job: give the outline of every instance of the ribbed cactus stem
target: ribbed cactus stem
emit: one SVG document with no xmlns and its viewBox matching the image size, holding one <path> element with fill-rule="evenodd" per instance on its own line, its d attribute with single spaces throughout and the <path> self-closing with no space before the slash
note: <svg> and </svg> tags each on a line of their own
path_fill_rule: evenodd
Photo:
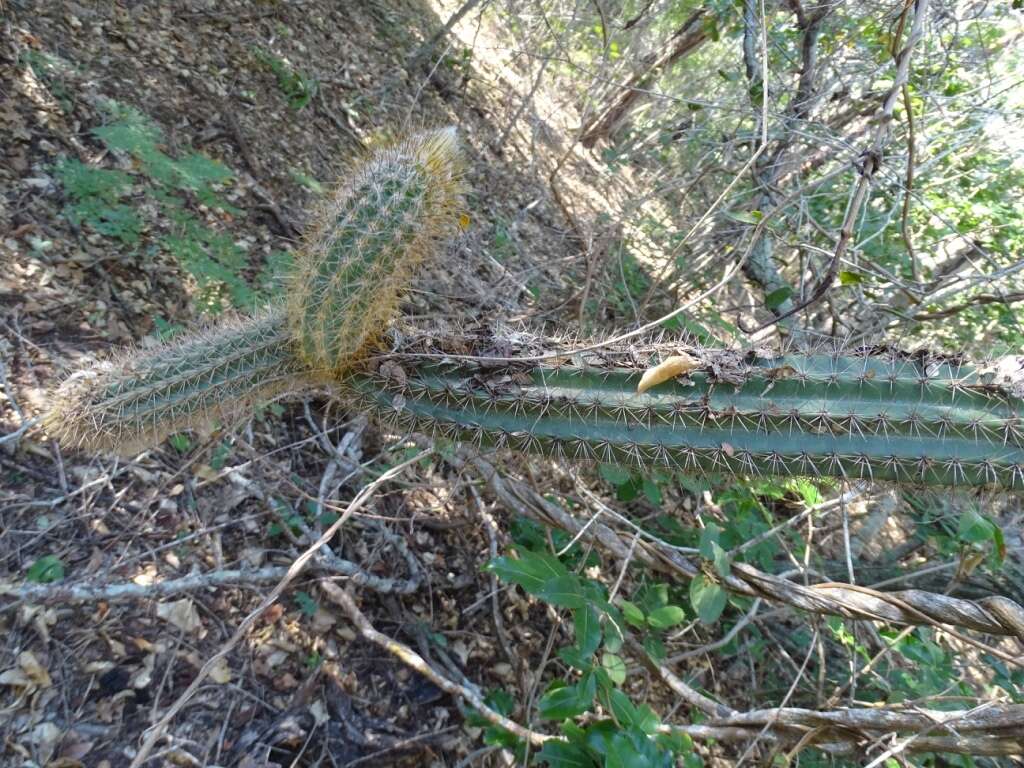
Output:
<svg viewBox="0 0 1024 768">
<path fill-rule="evenodd" d="M 461 161 L 454 127 L 419 133 L 375 153 L 350 176 L 324 204 L 306 244 L 296 255 L 297 274 L 290 293 L 289 318 L 301 357 L 311 365 L 340 373 L 355 363 L 371 343 L 383 335 L 415 268 L 438 249 L 440 238 L 453 229 L 461 197 Z"/>
<path fill-rule="evenodd" d="M 43 419 L 46 431 L 67 447 L 130 453 L 155 445 L 174 431 L 236 421 L 263 400 L 323 382 L 351 366 L 386 329 L 396 311 L 398 299 L 416 266 L 438 249 L 440 237 L 454 228 L 461 199 L 461 160 L 454 128 L 419 133 L 375 152 L 356 166 L 348 179 L 313 218 L 310 236 L 296 255 L 296 271 L 286 307 L 272 308 L 254 318 L 230 319 L 206 331 L 148 350 L 128 352 L 72 374 L 52 395 L 53 405 Z"/>
<path fill-rule="evenodd" d="M 306 387 L 319 381 L 319 375 L 297 359 L 282 308 L 270 308 L 256 317 L 227 319 L 207 330 L 188 334 L 151 349 L 128 352 L 72 374 L 52 395 L 53 405 L 44 418 L 44 429 L 67 447 L 131 454 L 155 445 L 174 432 L 186 429 L 204 429 L 217 422 L 228 423 L 251 412 L 254 406 L 283 393 Z"/>
<path fill-rule="evenodd" d="M 352 374 L 346 381 L 360 407 L 403 430 L 417 430 L 468 443 L 546 454 L 560 460 L 614 462 L 646 470 L 662 467 L 693 473 L 869 479 L 928 485 L 1024 488 L 1024 403 L 988 375 L 959 363 L 917 361 L 904 357 L 786 356 L 749 362 L 738 352 L 729 357 L 717 352 L 715 361 L 703 361 L 696 371 L 637 393 L 642 369 L 566 366 L 505 370 L 462 364 L 403 363 L 400 374 L 384 365 L 387 375 Z"/>
</svg>

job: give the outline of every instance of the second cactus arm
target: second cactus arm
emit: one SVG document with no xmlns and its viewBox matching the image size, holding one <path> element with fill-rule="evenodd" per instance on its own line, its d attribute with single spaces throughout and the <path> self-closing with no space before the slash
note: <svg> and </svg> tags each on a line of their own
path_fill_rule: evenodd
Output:
<svg viewBox="0 0 1024 768">
<path fill-rule="evenodd" d="M 420 430 L 464 442 L 550 455 L 562 459 L 621 463 L 644 469 L 667 467 L 692 472 L 756 475 L 858 478 L 928 485 L 1024 488 L 1024 404 L 968 366 L 945 362 L 927 363 L 899 357 L 787 356 L 749 363 L 735 353 L 724 381 L 708 365 L 685 380 L 676 379 L 637 394 L 641 369 L 568 366 L 511 370 L 478 367 L 470 364 L 405 364 L 398 375 L 353 374 L 345 382 L 359 406 L 400 428 Z"/>
<path fill-rule="evenodd" d="M 300 362 L 295 354 L 282 309 L 273 307 L 252 318 L 231 318 L 203 331 L 189 333 L 148 350 L 133 351 L 74 374 L 53 393 L 53 403 L 44 420 L 44 427 L 66 447 L 118 452 L 126 456 L 153 446 L 169 435 L 183 429 L 204 429 L 217 423 L 228 424 L 250 413 L 255 406 L 281 394 L 302 390 L 322 381 L 323 374 Z"/>
</svg>

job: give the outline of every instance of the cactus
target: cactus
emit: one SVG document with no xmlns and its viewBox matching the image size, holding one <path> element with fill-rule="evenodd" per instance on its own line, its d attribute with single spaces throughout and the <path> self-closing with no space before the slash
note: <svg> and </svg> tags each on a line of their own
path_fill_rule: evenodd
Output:
<svg viewBox="0 0 1024 768">
<path fill-rule="evenodd" d="M 460 166 L 453 130 L 424 132 L 373 155 L 324 207 L 301 253 L 287 304 L 250 319 L 236 319 L 155 349 L 126 355 L 72 375 L 57 391 L 43 425 L 63 444 L 93 450 L 134 451 L 154 444 L 172 432 L 235 419 L 259 401 L 308 386 L 330 384 L 353 404 L 402 429 L 414 429 L 480 445 L 548 454 L 560 459 L 625 463 L 639 468 L 668 467 L 690 472 L 845 477 L 922 484 L 1024 488 L 1024 429 L 1020 367 L 1015 359 L 1005 371 L 976 368 L 954 359 L 910 356 L 890 350 L 760 357 L 754 354 L 660 346 L 604 349 L 589 362 L 563 356 L 557 366 L 521 361 L 503 369 L 477 362 L 436 362 L 408 353 L 403 364 L 387 361 L 372 371 L 365 358 L 384 331 L 407 282 L 455 219 L 460 197 Z M 671 356 L 647 375 L 637 359 L 653 362 Z M 455 348 L 473 347 L 472 340 L 459 339 Z"/>
<path fill-rule="evenodd" d="M 321 376 L 300 362 L 293 353 L 282 308 L 271 308 L 253 318 L 230 318 L 205 331 L 191 333 L 153 349 L 128 352 L 70 375 L 52 395 L 53 404 L 42 420 L 44 429 L 64 446 L 93 451 L 111 451 L 127 455 L 157 444 L 170 434 L 183 429 L 203 429 L 218 421 L 228 423 L 250 412 L 255 405 L 283 393 L 316 383 Z"/>
<path fill-rule="evenodd" d="M 301 357 L 311 366 L 342 373 L 384 333 L 413 270 L 435 251 L 440 238 L 452 227 L 461 196 L 461 165 L 454 128 L 420 133 L 378 152 L 352 175 L 324 205 L 305 247 L 296 256 L 297 272 L 289 303 L 289 322 Z"/>
<path fill-rule="evenodd" d="M 52 406 L 43 419 L 43 428 L 65 447 L 131 453 L 154 445 L 180 429 L 204 429 L 217 422 L 230 423 L 269 398 L 323 383 L 355 362 L 385 330 L 411 272 L 438 247 L 439 238 L 454 225 L 460 201 L 462 166 L 454 128 L 422 132 L 375 152 L 354 170 L 350 179 L 322 207 L 311 228 L 311 234 L 296 257 L 296 270 L 287 307 L 272 307 L 253 318 L 229 318 L 215 327 L 148 350 L 129 352 L 75 372 L 52 394 Z"/>
<path fill-rule="evenodd" d="M 916 359 L 894 352 L 878 355 L 788 355 L 751 361 L 737 352 L 697 352 L 693 371 L 638 393 L 642 368 L 575 365 L 504 370 L 469 364 L 419 363 L 383 366 L 377 374 L 353 373 L 344 381 L 355 405 L 402 430 L 426 431 L 451 440 L 550 455 L 557 459 L 621 463 L 641 469 L 664 467 L 691 473 L 858 478 L 927 485 L 989 486 L 1024 489 L 1024 423 L 1021 400 L 995 374 L 954 361 Z"/>
</svg>

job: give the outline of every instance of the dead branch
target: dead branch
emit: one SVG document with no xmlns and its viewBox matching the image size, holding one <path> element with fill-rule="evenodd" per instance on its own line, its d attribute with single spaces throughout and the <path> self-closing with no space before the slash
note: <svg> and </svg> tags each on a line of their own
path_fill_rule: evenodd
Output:
<svg viewBox="0 0 1024 768">
<path fill-rule="evenodd" d="M 351 501 L 343 514 L 304 552 L 290 566 L 285 575 L 255 609 L 245 617 L 234 633 L 218 652 L 206 661 L 186 690 L 172 704 L 158 722 L 147 731 L 148 735 L 132 761 L 130 768 L 139 768 L 146 760 L 172 720 L 191 699 L 216 665 L 223 658 L 239 643 L 255 622 L 280 596 L 288 585 L 303 571 L 314 556 L 341 528 L 350 517 L 370 500 L 379 487 L 425 456 L 430 451 L 423 451 L 389 469 L 368 485 Z"/>
<path fill-rule="evenodd" d="M 473 707 L 488 721 L 535 745 L 540 745 L 553 737 L 525 728 L 490 708 L 476 692 L 443 676 L 437 672 L 418 654 L 408 646 L 390 638 L 376 630 L 358 607 L 350 594 L 325 578 L 319 584 L 329 599 L 341 607 L 356 626 L 362 636 L 369 641 L 392 654 L 402 662 L 422 675 L 444 691 L 465 701 Z"/>
</svg>

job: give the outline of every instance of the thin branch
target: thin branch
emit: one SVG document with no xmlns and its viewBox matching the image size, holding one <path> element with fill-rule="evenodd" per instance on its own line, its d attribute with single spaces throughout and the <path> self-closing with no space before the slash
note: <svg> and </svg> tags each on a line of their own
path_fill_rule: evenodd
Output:
<svg viewBox="0 0 1024 768">
<path fill-rule="evenodd" d="M 319 584 L 329 599 L 343 609 L 364 638 L 390 653 L 446 692 L 464 700 L 490 722 L 537 746 L 554 737 L 528 729 L 490 708 L 477 693 L 465 686 L 454 682 L 437 672 L 418 654 L 408 646 L 389 637 L 376 630 L 358 607 L 350 594 L 325 578 Z"/>
<path fill-rule="evenodd" d="M 145 762 L 170 723 L 191 699 L 216 665 L 222 659 L 238 644 L 256 621 L 280 596 L 288 585 L 302 572 L 318 550 L 330 540 L 350 517 L 367 503 L 381 485 L 399 474 L 407 467 L 417 462 L 431 451 L 422 451 L 388 470 L 368 485 L 351 501 L 343 514 L 304 552 L 292 563 L 285 575 L 255 609 L 246 616 L 231 637 L 218 652 L 206 661 L 186 690 L 181 694 L 155 725 L 148 729 L 146 738 L 131 763 L 130 768 L 138 768 Z"/>
<path fill-rule="evenodd" d="M 839 272 L 839 267 L 853 237 L 855 225 L 868 194 L 872 180 L 882 165 L 884 150 L 890 135 L 894 109 L 896 102 L 909 78 L 911 56 L 916 45 L 923 37 L 925 20 L 929 7 L 930 0 L 915 0 L 912 7 L 909 3 L 904 10 L 904 14 L 914 7 L 914 19 L 906 44 L 896 56 L 896 70 L 894 81 L 874 118 L 876 127 L 870 147 L 862 152 L 857 164 L 859 179 L 855 183 L 833 255 L 826 273 L 807 299 L 757 328 L 752 333 L 757 333 L 797 313 L 818 302 L 831 288 Z"/>
</svg>

